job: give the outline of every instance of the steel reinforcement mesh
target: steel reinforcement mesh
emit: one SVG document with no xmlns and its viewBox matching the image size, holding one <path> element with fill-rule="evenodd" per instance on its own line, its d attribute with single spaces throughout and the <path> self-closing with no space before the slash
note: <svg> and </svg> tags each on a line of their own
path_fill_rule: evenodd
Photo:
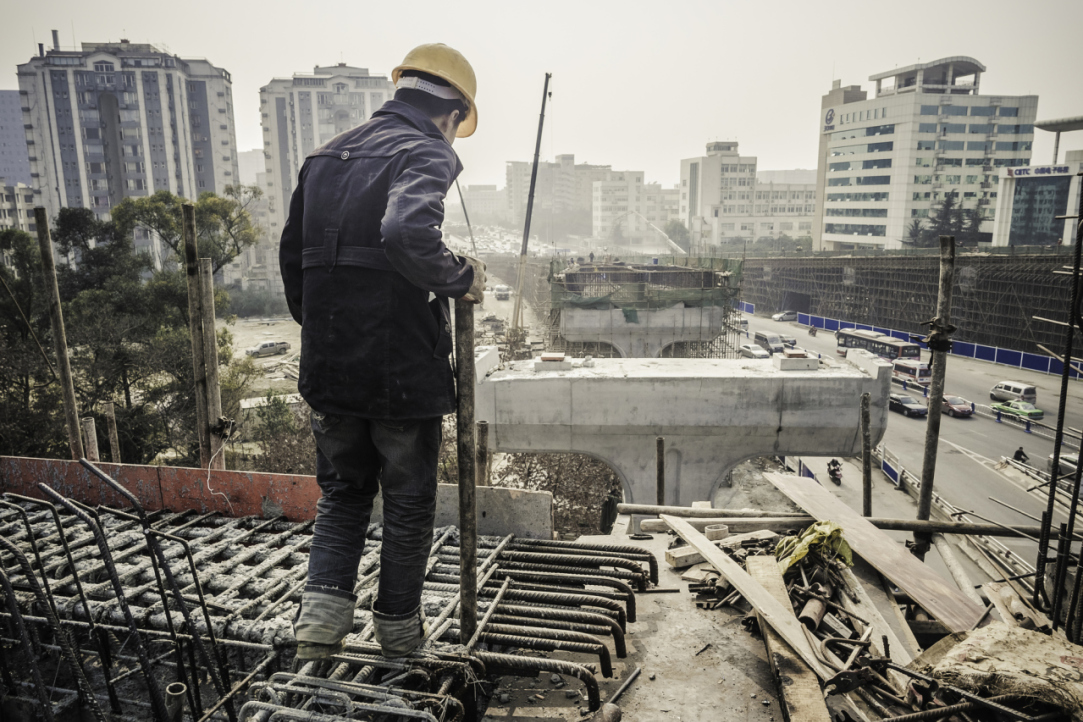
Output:
<svg viewBox="0 0 1083 722">
<path fill-rule="evenodd" d="M 385 659 L 375 643 L 369 608 L 380 574 L 381 528 L 371 527 L 359 568 L 354 626 L 343 651 L 328 660 L 298 664 L 294 659 L 293 623 L 305 583 L 312 523 L 206 514 L 87 507 L 41 483 L 42 500 L 6 494 L 0 505 L 0 708 L 4 719 L 193 720 L 455 720 L 481 718 L 497 675 L 558 674 L 579 685 L 591 711 L 600 705 L 596 674 L 612 676 L 611 655 L 626 656 L 625 625 L 635 619 L 635 592 L 657 581 L 657 560 L 639 548 L 481 536 L 478 551 L 478 632 L 465 644 L 459 643 L 459 531 L 454 527 L 436 529 L 422 597 L 428 632 L 423 647 L 408 658 Z M 104 483 L 116 483 L 90 466 Z"/>
</svg>

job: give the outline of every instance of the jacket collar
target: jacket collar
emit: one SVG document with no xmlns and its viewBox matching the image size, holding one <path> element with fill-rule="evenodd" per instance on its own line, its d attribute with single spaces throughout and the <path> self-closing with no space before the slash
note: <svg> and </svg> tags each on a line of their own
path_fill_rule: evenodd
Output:
<svg viewBox="0 0 1083 722">
<path fill-rule="evenodd" d="M 387 115 L 396 115 L 427 136 L 442 139 L 446 144 L 447 140 L 430 118 L 418 109 L 407 103 L 393 99 L 388 101 L 378 110 L 373 113 L 372 117 Z"/>
</svg>

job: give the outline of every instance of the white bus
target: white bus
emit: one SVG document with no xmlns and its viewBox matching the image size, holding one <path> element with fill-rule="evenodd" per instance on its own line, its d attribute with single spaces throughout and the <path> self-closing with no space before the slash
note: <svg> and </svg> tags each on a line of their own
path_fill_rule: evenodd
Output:
<svg viewBox="0 0 1083 722">
<path fill-rule="evenodd" d="M 929 386 L 931 382 L 931 371 L 928 365 L 917 360 L 913 359 L 898 359 L 893 362 L 893 379 L 899 383 L 916 384 L 922 386 Z"/>
<path fill-rule="evenodd" d="M 849 348 L 860 348 L 865 349 L 878 356 L 890 361 L 898 359 L 920 359 L 920 346 L 915 343 L 895 338 L 875 331 L 847 328 L 836 331 L 837 347 L 837 352 L 844 357 Z"/>
</svg>

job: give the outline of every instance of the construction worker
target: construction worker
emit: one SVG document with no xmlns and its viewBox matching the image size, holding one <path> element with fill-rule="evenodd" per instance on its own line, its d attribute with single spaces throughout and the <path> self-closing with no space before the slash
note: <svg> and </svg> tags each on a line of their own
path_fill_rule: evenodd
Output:
<svg viewBox="0 0 1083 722">
<path fill-rule="evenodd" d="M 379 589 L 372 606 L 375 637 L 386 657 L 407 656 L 421 644 L 425 620 L 419 602 L 433 535 L 442 416 L 455 411 L 453 376 L 448 357 L 452 348 L 449 297 L 481 303 L 486 279 L 482 262 L 452 254 L 441 240 L 445 196 L 463 167 L 451 146 L 455 139 L 470 136 L 477 126 L 476 81 L 472 67 L 459 52 L 441 43 L 417 46 L 391 74 L 397 93 L 365 123 L 341 134 L 308 155 L 300 171 L 280 245 L 280 265 L 289 309 L 303 329 L 298 389 L 312 409 L 312 427 L 317 445 L 317 479 L 322 495 L 318 502 L 305 590 L 295 628 L 298 660 L 325 658 L 343 649 L 343 638 L 354 629 L 355 583 L 375 494 L 383 489 L 383 527 Z"/>
<path fill-rule="evenodd" d="M 1025 452 L 1023 446 L 1020 446 L 1016 451 L 1013 456 L 1013 460 L 1026 464 L 1029 460 L 1029 456 Z"/>
</svg>

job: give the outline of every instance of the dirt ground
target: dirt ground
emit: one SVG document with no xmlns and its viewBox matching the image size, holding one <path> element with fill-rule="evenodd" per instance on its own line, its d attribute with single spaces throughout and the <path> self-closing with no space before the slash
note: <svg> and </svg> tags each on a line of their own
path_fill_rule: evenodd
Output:
<svg viewBox="0 0 1083 722">
<path fill-rule="evenodd" d="M 235 359 L 243 359 L 246 349 L 267 341 L 287 341 L 290 345 L 290 350 L 284 357 L 288 357 L 299 352 L 301 343 L 300 333 L 301 327 L 290 317 L 276 317 L 274 318 L 260 318 L 238 319 L 231 325 L 226 326 L 233 335 L 234 339 L 233 347 Z M 271 389 L 283 393 L 297 393 L 297 381 L 279 376 L 276 378 L 263 377 L 255 380 L 253 386 L 254 395 L 261 395 L 266 391 Z M 253 359 L 257 366 L 263 363 L 284 358 L 280 355 Z M 220 319 L 216 322 L 221 326 L 225 322 Z"/>
</svg>

